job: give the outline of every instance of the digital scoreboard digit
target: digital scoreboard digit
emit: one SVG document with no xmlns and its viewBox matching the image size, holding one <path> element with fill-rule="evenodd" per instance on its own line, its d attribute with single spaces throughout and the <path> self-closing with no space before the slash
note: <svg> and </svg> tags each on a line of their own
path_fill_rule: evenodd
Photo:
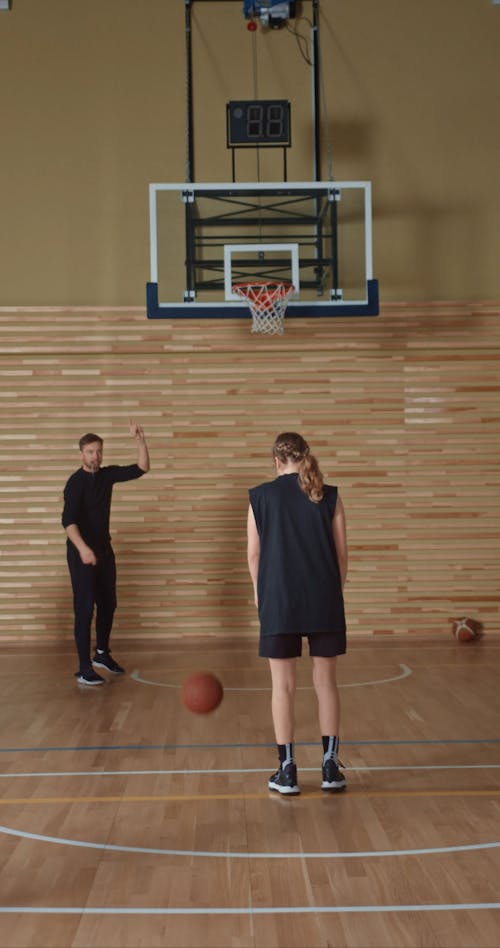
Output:
<svg viewBox="0 0 500 948">
<path fill-rule="evenodd" d="M 245 100 L 227 102 L 227 147 L 233 148 L 242 147 L 286 147 L 291 145 L 290 122 L 290 103 L 286 100 Z"/>
</svg>

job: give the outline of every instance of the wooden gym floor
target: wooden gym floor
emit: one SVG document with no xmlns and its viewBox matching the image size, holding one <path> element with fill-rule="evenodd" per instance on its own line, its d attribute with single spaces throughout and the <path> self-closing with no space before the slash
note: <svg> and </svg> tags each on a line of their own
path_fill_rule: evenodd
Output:
<svg viewBox="0 0 500 948">
<path fill-rule="evenodd" d="M 308 657 L 299 664 L 296 747 L 302 796 L 286 800 L 266 791 L 267 779 L 275 766 L 267 663 L 257 657 L 254 640 L 206 638 L 114 643 L 114 655 L 128 670 L 123 678 L 109 678 L 105 686 L 87 689 L 74 683 L 75 655 L 71 641 L 1 645 L 0 893 L 1 946 L 96 948 L 174 946 L 285 948 L 331 946 L 498 946 L 500 942 L 500 827 L 499 638 L 488 634 L 480 642 L 460 645 L 449 635 L 425 638 L 351 637 L 348 654 L 339 662 L 343 720 L 340 756 L 346 766 L 347 792 L 331 795 L 319 791 L 320 747 Z M 182 708 L 179 686 L 189 672 L 201 669 L 215 671 L 225 686 L 224 702 L 212 715 L 196 716 Z"/>
</svg>

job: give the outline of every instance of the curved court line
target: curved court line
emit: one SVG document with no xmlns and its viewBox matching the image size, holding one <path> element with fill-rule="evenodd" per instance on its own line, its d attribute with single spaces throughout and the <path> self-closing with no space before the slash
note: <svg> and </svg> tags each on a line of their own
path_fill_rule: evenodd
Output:
<svg viewBox="0 0 500 948">
<path fill-rule="evenodd" d="M 14 829 L 0 825 L 0 833 L 40 842 L 107 851 L 159 855 L 196 857 L 201 858 L 274 859 L 327 859 L 392 858 L 400 856 L 446 854 L 462 852 L 475 852 L 500 848 L 500 842 L 495 842 L 443 847 L 434 847 L 400 850 L 325 852 L 277 852 L 273 853 L 189 850 L 131 846 L 99 843 L 42 835 Z"/>
<path fill-rule="evenodd" d="M 412 669 L 403 663 L 399 663 L 400 674 L 388 678 L 342 684 L 337 685 L 340 688 L 359 687 L 371 685 L 384 684 L 389 683 L 403 679 L 413 674 Z M 139 669 L 135 669 L 130 673 L 130 678 L 140 683 L 154 686 L 174 689 L 179 690 L 183 684 L 175 684 L 150 680 L 141 677 Z M 264 687 L 241 687 L 236 688 L 230 687 L 224 687 L 224 692 L 270 692 L 271 688 L 268 686 Z M 298 686 L 296 691 L 313 691 L 312 686 Z"/>
<path fill-rule="evenodd" d="M 50 907 L 26 906 L 0 907 L 0 914 L 43 914 L 80 915 L 205 915 L 241 915 L 306 914 L 389 913 L 447 911 L 462 911 L 500 909 L 500 902 L 486 902 L 481 903 L 416 904 L 400 905 L 316 906 L 237 907 L 187 908 L 174 907 L 170 908 L 146 907 L 139 908 L 123 907 Z"/>
</svg>

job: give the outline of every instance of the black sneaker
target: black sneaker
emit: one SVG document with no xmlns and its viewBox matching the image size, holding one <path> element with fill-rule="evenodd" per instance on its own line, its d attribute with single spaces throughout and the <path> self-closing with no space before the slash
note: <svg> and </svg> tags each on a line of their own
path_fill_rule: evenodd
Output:
<svg viewBox="0 0 500 948">
<path fill-rule="evenodd" d="M 79 672 L 75 673 L 78 683 L 91 686 L 104 684 L 105 679 L 91 669 L 90 671 L 83 672 Z"/>
<path fill-rule="evenodd" d="M 111 656 L 110 652 L 97 653 L 97 650 L 92 660 L 93 665 L 105 669 L 114 674 L 124 674 L 124 670 Z"/>
<path fill-rule="evenodd" d="M 329 758 L 323 763 L 322 770 L 322 780 L 321 789 L 327 791 L 342 791 L 346 786 L 346 781 L 339 769 L 338 762 L 333 758 Z"/>
<path fill-rule="evenodd" d="M 284 769 L 280 767 L 276 773 L 272 775 L 268 782 L 268 788 L 276 791 L 283 795 L 296 795 L 300 793 L 300 789 L 297 783 L 297 769 L 295 763 L 288 763 Z"/>
</svg>

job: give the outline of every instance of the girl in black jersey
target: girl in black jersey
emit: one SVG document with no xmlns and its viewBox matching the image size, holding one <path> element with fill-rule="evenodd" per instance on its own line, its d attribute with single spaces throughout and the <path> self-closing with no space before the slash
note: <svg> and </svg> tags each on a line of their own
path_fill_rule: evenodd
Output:
<svg viewBox="0 0 500 948">
<path fill-rule="evenodd" d="M 313 668 L 313 683 L 318 702 L 319 722 L 323 745 L 322 790 L 332 791 L 343 790 L 347 782 L 339 769 L 338 755 L 340 704 L 336 675 L 336 658 L 346 652 L 346 630 L 343 595 L 348 559 L 344 508 L 336 487 L 325 484 L 317 461 L 305 440 L 296 432 L 284 432 L 277 437 L 272 451 L 277 474 L 275 479 L 250 489 L 248 517 L 248 562 L 260 624 L 259 655 L 269 659 L 272 682 L 272 715 L 280 763 L 279 769 L 269 780 L 268 787 L 282 794 L 298 794 L 297 771 L 293 751 L 294 729 L 294 704 L 296 684 L 296 658 L 302 654 L 302 637 L 307 636 Z"/>
</svg>

